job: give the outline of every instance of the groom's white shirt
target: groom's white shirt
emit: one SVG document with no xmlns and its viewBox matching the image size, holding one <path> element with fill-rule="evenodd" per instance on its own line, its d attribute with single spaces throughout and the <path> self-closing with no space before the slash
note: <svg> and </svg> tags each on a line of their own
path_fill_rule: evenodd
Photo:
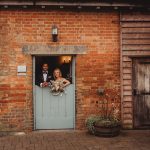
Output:
<svg viewBox="0 0 150 150">
<path fill-rule="evenodd" d="M 44 82 L 46 82 L 47 78 L 47 74 L 44 73 L 43 76 Z"/>
<path fill-rule="evenodd" d="M 43 73 L 43 78 L 45 83 L 47 79 L 47 75 L 49 74 Z M 42 87 L 42 83 L 40 83 L 40 87 Z"/>
</svg>

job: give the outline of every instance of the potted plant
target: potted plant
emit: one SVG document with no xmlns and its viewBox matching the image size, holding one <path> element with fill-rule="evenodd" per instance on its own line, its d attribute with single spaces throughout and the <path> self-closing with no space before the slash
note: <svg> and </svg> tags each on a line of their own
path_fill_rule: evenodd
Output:
<svg viewBox="0 0 150 150">
<path fill-rule="evenodd" d="M 114 89 L 108 89 L 108 88 L 104 90 L 103 89 L 99 89 L 98 92 L 99 96 L 98 107 L 100 111 L 100 115 L 96 116 L 96 115 L 91 116 L 86 119 L 86 125 L 88 129 L 88 131 L 92 134 L 99 136 L 107 137 L 111 137 L 119 135 L 121 127 L 121 124 L 119 118 L 119 111 L 118 106 L 120 97 L 118 93 L 119 93 L 117 89 L 113 88 Z"/>
</svg>

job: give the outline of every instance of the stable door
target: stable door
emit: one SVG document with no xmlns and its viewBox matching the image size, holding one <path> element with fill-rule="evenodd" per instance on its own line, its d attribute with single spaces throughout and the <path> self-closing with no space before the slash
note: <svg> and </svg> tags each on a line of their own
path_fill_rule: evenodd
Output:
<svg viewBox="0 0 150 150">
<path fill-rule="evenodd" d="M 72 129 L 74 128 L 75 120 L 75 58 L 71 57 L 72 60 L 68 62 L 64 61 L 62 62 L 58 61 L 60 60 L 62 56 L 57 57 L 50 56 L 52 57 L 46 57 L 42 56 L 44 57 L 34 57 L 34 70 L 35 76 L 39 73 L 35 71 L 39 69 L 36 67 L 40 67 L 42 63 L 46 60 L 49 60 L 47 61 L 50 65 L 48 66 L 51 68 L 51 72 L 55 67 L 59 67 L 64 73 L 64 76 L 67 77 L 67 75 L 65 76 L 66 71 L 67 73 L 67 68 L 65 71 L 65 65 L 69 67 L 70 68 L 68 68 L 71 80 L 71 84 L 64 88 L 64 92 L 62 92 L 59 94 L 54 95 L 50 90 L 50 88 L 48 87 L 41 88 L 40 86 L 34 84 L 34 109 L 35 125 L 35 129 Z M 50 73 L 53 75 L 53 72 Z"/>
</svg>

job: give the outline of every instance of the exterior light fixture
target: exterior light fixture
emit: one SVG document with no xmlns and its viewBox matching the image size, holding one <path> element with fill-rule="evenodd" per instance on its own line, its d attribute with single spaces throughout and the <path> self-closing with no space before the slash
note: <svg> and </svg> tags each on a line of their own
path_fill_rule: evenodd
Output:
<svg viewBox="0 0 150 150">
<path fill-rule="evenodd" d="M 59 40 L 57 39 L 58 33 L 58 29 L 56 25 L 53 25 L 52 28 L 52 40 L 53 42 L 57 42 Z"/>
<path fill-rule="evenodd" d="M 99 96 L 103 96 L 105 91 L 104 88 L 100 88 L 100 86 L 97 91 L 97 92 Z"/>
</svg>

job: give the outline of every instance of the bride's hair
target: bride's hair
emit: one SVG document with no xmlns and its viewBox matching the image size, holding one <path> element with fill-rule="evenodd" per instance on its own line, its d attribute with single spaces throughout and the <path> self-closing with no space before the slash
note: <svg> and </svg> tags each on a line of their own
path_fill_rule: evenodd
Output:
<svg viewBox="0 0 150 150">
<path fill-rule="evenodd" d="M 60 78 L 61 76 L 62 78 L 62 73 L 60 69 L 59 68 L 55 68 L 57 69 L 54 69 L 53 74 L 54 79 L 56 79 L 55 75 L 55 71 L 59 71 Z"/>
</svg>

